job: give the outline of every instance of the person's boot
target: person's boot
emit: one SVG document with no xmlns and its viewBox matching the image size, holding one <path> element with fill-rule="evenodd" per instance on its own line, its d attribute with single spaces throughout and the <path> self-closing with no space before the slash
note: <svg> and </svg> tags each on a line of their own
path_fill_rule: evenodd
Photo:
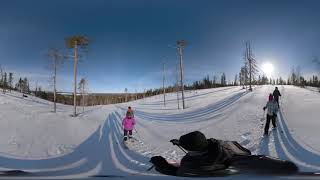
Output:
<svg viewBox="0 0 320 180">
<path fill-rule="evenodd" d="M 127 141 L 127 136 L 124 136 L 123 141 Z"/>
</svg>

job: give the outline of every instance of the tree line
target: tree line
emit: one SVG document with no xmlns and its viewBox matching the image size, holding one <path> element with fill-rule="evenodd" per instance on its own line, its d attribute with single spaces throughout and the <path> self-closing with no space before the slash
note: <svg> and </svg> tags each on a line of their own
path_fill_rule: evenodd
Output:
<svg viewBox="0 0 320 180">
<path fill-rule="evenodd" d="M 14 81 L 13 73 L 11 72 L 8 73 L 4 71 L 2 67 L 0 65 L 0 86 L 4 95 L 7 91 L 11 92 L 13 90 L 18 91 L 24 94 L 22 95 L 25 96 L 25 94 L 30 94 L 31 92 L 29 82 L 27 77 L 22 78 L 21 76 L 18 81 L 17 81 L 15 85 L 13 85 L 13 79 Z"/>
<path fill-rule="evenodd" d="M 6 93 L 7 90 L 11 91 L 13 88 L 13 73 L 8 73 L 4 71 L 1 65 L 0 66 L 0 77 L 1 75 L 0 82 L 0 87 L 2 88 L 2 92 L 5 93 Z"/>
<path fill-rule="evenodd" d="M 90 94 L 88 93 L 84 94 L 78 93 L 77 96 L 76 106 L 86 106 L 103 105 L 121 103 L 127 102 L 140 99 L 147 97 L 146 94 L 142 93 L 131 93 L 127 95 L 123 93 L 108 93 L 104 94 L 94 93 Z M 56 102 L 59 103 L 69 105 L 73 105 L 74 103 L 73 94 L 60 94 L 59 91 L 56 95 Z M 54 102 L 54 94 L 53 92 L 49 92 L 43 91 L 41 89 L 37 89 L 39 90 L 34 92 L 36 96 L 49 101 Z"/>
<path fill-rule="evenodd" d="M 126 87 L 125 93 L 109 94 L 88 94 L 88 81 L 82 77 L 78 83 L 76 79 L 77 73 L 77 63 L 78 59 L 81 55 L 79 50 L 84 49 L 88 46 L 89 40 L 83 36 L 74 36 L 65 39 L 65 42 L 68 49 L 73 50 L 74 55 L 67 55 L 60 50 L 53 48 L 48 50 L 48 56 L 51 60 L 52 70 L 53 90 L 52 92 L 44 91 L 40 87 L 36 87 L 34 91 L 30 91 L 29 81 L 26 77 L 22 78 L 20 77 L 15 85 L 13 85 L 13 73 L 7 73 L 0 67 L 0 86 L 3 92 L 14 90 L 21 92 L 23 95 L 31 93 L 38 97 L 54 102 L 54 113 L 56 109 L 55 102 L 59 103 L 77 106 L 81 105 L 86 106 L 121 103 L 161 94 L 165 92 L 171 93 L 174 92 L 180 92 L 182 89 L 177 80 L 176 84 L 162 88 L 149 89 L 139 93 L 129 93 Z M 250 90 L 252 85 L 263 85 L 267 84 L 280 85 L 294 85 L 303 87 L 306 86 L 320 87 L 320 81 L 318 75 L 313 75 L 308 81 L 301 75 L 301 71 L 299 67 L 293 68 L 291 74 L 286 80 L 281 77 L 275 78 L 269 78 L 264 75 L 258 75 L 259 69 L 251 49 L 250 43 L 247 42 L 243 58 L 243 66 L 240 67 L 240 72 L 234 76 L 234 81 L 227 81 L 226 74 L 222 73 L 220 77 L 213 75 L 212 78 L 207 74 L 203 79 L 192 82 L 191 84 L 183 85 L 183 88 L 187 90 L 191 90 L 213 88 L 229 86 L 241 86 Z M 62 65 L 64 60 L 71 57 L 74 58 L 74 92 L 67 94 L 58 93 L 56 85 L 58 68 Z M 313 61 L 319 65 L 319 71 L 320 69 L 320 63 L 317 59 Z"/>
</svg>

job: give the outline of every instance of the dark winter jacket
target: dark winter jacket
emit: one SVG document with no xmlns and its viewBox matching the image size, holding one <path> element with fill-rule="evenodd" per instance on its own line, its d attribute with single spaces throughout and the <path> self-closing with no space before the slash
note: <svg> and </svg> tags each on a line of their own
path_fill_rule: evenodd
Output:
<svg viewBox="0 0 320 180">
<path fill-rule="evenodd" d="M 201 132 L 196 131 L 182 136 L 181 135 L 180 140 L 169 141 L 189 151 L 182 159 L 179 166 L 176 166 L 167 162 L 162 156 L 153 156 L 150 161 L 158 172 L 169 175 L 178 176 L 215 176 L 219 174 L 225 174 L 229 166 L 243 171 L 252 170 L 257 172 L 278 173 L 295 173 L 299 169 L 292 162 L 275 159 L 266 156 L 256 155 L 251 155 L 251 151 L 243 147 L 235 141 L 227 141 L 219 140 L 212 138 L 207 140 Z"/>
<path fill-rule="evenodd" d="M 235 141 L 227 141 L 217 140 L 213 138 L 207 139 L 208 143 L 208 146 L 206 150 L 202 152 L 196 152 L 192 151 L 187 153 L 182 159 L 177 174 L 179 176 L 202 175 L 211 175 L 217 172 L 215 171 L 226 169 L 230 164 L 230 160 L 234 157 L 238 155 L 249 155 L 252 153 L 243 147 Z"/>
<path fill-rule="evenodd" d="M 226 158 L 226 156 L 221 145 L 214 139 L 208 139 L 208 148 L 206 151 L 202 152 L 188 152 L 182 159 L 180 164 L 180 168 L 178 169 L 177 174 L 178 176 L 182 176 L 196 174 L 209 174 L 213 171 L 219 170 L 227 168 L 227 165 L 225 164 Z"/>
<path fill-rule="evenodd" d="M 181 159 L 180 166 L 176 167 L 168 163 L 163 157 L 159 156 L 155 156 L 149 161 L 153 163 L 157 171 L 167 175 L 182 176 L 211 176 L 216 174 L 219 170 L 223 170 L 227 168 L 232 163 L 234 158 L 237 159 L 238 156 L 247 156 L 251 154 L 251 152 L 243 147 L 235 141 L 226 141 L 218 140 L 211 138 L 212 139 L 207 139 L 208 143 L 207 149 L 201 152 L 190 151 Z"/>
<path fill-rule="evenodd" d="M 279 99 L 279 96 L 281 96 L 280 91 L 277 89 L 275 89 L 273 93 L 274 98 L 277 100 Z"/>
</svg>

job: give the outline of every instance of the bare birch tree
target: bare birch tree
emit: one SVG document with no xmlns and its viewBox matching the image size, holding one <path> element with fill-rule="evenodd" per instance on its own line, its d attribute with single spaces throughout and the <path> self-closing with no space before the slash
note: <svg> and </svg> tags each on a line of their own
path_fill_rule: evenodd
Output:
<svg viewBox="0 0 320 180">
<path fill-rule="evenodd" d="M 58 69 L 60 65 L 62 65 L 64 57 L 60 52 L 59 50 L 55 48 L 52 48 L 48 50 L 48 56 L 52 61 L 51 68 L 53 71 L 52 75 L 53 83 L 53 91 L 54 97 L 53 99 L 54 103 L 53 112 L 56 112 L 56 102 L 57 92 L 56 88 L 57 76 L 57 69 Z"/>
<path fill-rule="evenodd" d="M 74 59 L 74 99 L 74 110 L 73 115 L 75 118 L 77 114 L 76 111 L 76 106 L 77 86 L 77 65 L 79 57 L 78 53 L 79 49 L 83 49 L 87 47 L 89 44 L 89 40 L 87 37 L 79 35 L 75 35 L 77 36 L 72 36 L 65 39 L 66 44 L 67 48 L 75 50 L 74 51 L 74 55 L 72 56 Z"/>
</svg>

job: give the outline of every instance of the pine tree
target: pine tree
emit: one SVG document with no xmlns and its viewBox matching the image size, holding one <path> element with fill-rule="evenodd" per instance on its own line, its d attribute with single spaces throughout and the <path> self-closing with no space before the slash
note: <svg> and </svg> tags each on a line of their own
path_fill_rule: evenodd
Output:
<svg viewBox="0 0 320 180">
<path fill-rule="evenodd" d="M 29 92 L 28 81 L 29 80 L 25 77 L 22 82 L 22 90 L 23 96 L 24 94 Z"/>
<path fill-rule="evenodd" d="M 84 113 L 85 100 L 85 96 L 84 98 L 85 94 L 85 90 L 87 82 L 85 78 L 81 78 L 80 82 L 79 83 L 79 90 L 81 93 L 82 101 L 82 105 L 83 111 Z"/>
<path fill-rule="evenodd" d="M 238 84 L 238 75 L 236 73 L 234 81 L 234 86 L 237 86 Z"/>
<path fill-rule="evenodd" d="M 22 92 L 23 80 L 21 78 L 21 76 L 16 84 L 16 88 L 21 94 Z"/>
<path fill-rule="evenodd" d="M 1 64 L 0 67 L 0 75 L 1 77 L 0 82 L 0 86 L 3 90 L 3 94 L 4 92 L 4 75 L 3 70 Z"/>
<path fill-rule="evenodd" d="M 6 93 L 6 89 L 8 85 L 7 78 L 7 73 L 6 72 L 5 71 L 4 76 L 3 80 L 4 78 L 3 83 L 3 93 Z"/>
<path fill-rule="evenodd" d="M 282 77 L 279 78 L 279 82 L 282 86 L 284 83 L 284 82 L 282 78 Z"/>
<path fill-rule="evenodd" d="M 214 88 L 215 86 L 216 88 L 217 80 L 217 76 L 215 75 L 214 74 L 212 82 Z"/>
<path fill-rule="evenodd" d="M 11 71 L 9 74 L 9 89 L 10 93 L 12 89 L 13 78 L 13 74 Z"/>
<path fill-rule="evenodd" d="M 222 86 L 226 86 L 226 77 L 225 73 L 222 73 L 221 78 L 221 84 Z"/>
<path fill-rule="evenodd" d="M 30 88 L 30 84 L 28 80 L 27 89 L 27 93 L 30 94 L 31 94 Z"/>
<path fill-rule="evenodd" d="M 292 85 L 296 85 L 297 80 L 296 79 L 297 76 L 296 75 L 294 67 L 293 67 L 291 71 L 291 80 L 290 80 Z"/>
<path fill-rule="evenodd" d="M 240 71 L 239 76 L 239 85 L 241 86 L 243 81 L 242 80 L 242 73 Z"/>
<path fill-rule="evenodd" d="M 64 58 L 62 54 L 60 53 L 58 49 L 52 48 L 48 50 L 48 57 L 52 60 L 51 67 L 52 65 L 52 70 L 53 88 L 53 92 L 54 96 L 53 98 L 54 104 L 54 108 L 53 112 L 56 112 L 56 105 L 57 91 L 56 87 L 57 77 L 57 70 L 59 67 L 63 62 Z"/>
</svg>

